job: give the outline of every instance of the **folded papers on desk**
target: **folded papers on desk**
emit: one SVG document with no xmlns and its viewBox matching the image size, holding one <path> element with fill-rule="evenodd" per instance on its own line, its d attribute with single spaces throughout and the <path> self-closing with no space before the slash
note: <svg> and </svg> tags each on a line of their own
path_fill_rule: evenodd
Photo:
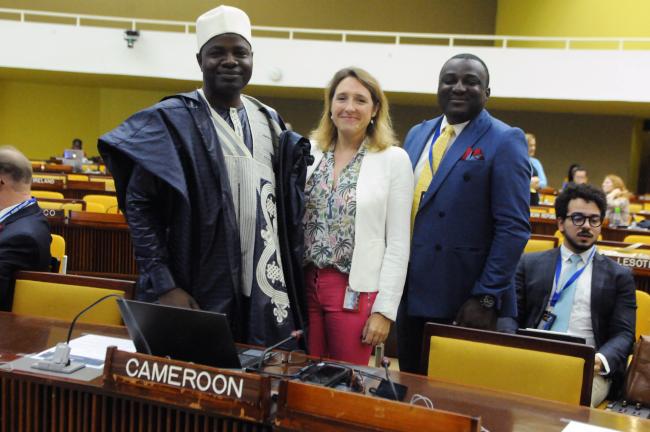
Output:
<svg viewBox="0 0 650 432">
<path fill-rule="evenodd" d="M 71 360 L 85 364 L 86 367 L 98 369 L 103 369 L 106 355 L 106 351 L 109 346 L 115 346 L 122 351 L 135 352 L 135 347 L 132 341 L 127 339 L 88 334 L 71 340 L 69 344 L 71 351 Z M 44 360 L 51 359 L 54 353 L 55 347 L 49 349 L 29 357 L 36 360 Z"/>
</svg>

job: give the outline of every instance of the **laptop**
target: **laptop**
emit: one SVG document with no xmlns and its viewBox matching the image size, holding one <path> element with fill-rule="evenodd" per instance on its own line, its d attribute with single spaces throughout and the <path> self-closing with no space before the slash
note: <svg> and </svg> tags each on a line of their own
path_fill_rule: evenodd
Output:
<svg viewBox="0 0 650 432">
<path fill-rule="evenodd" d="M 82 166 L 84 157 L 84 151 L 76 149 L 65 149 L 62 164 L 72 166 L 74 171 L 81 171 Z"/>
<path fill-rule="evenodd" d="M 532 328 L 527 328 L 525 329 L 518 329 L 517 332 L 518 335 L 534 337 L 547 339 L 559 341 L 577 343 L 582 344 L 586 344 L 586 339 L 582 337 L 566 333 L 557 332 L 548 330 L 544 330 Z"/>
<path fill-rule="evenodd" d="M 138 352 L 147 354 L 222 368 L 236 368 L 240 369 L 252 366 L 257 362 L 262 354 L 262 350 L 241 348 L 239 351 L 235 345 L 226 315 L 220 313 L 182 308 L 124 299 L 117 299 L 122 318 Z"/>
</svg>

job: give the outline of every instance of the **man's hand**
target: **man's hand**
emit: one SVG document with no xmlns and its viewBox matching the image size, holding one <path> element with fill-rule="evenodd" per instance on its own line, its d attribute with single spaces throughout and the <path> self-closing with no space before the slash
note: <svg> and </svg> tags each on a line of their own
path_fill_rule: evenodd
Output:
<svg viewBox="0 0 650 432">
<path fill-rule="evenodd" d="M 497 316 L 497 312 L 495 308 L 487 308 L 481 305 L 478 298 L 474 297 L 470 297 L 461 307 L 457 315 L 454 323 L 459 326 L 496 331 Z"/>
<path fill-rule="evenodd" d="M 390 320 L 379 313 L 372 313 L 366 322 L 362 332 L 362 343 L 369 344 L 373 346 L 383 342 L 387 339 L 392 321 Z"/>
<path fill-rule="evenodd" d="M 600 374 L 603 370 L 603 365 L 601 360 L 599 356 L 597 355 L 595 356 L 594 367 L 594 374 Z"/>
<path fill-rule="evenodd" d="M 180 288 L 175 288 L 158 297 L 160 304 L 185 308 L 194 309 L 200 309 L 197 303 L 187 292 Z"/>
</svg>

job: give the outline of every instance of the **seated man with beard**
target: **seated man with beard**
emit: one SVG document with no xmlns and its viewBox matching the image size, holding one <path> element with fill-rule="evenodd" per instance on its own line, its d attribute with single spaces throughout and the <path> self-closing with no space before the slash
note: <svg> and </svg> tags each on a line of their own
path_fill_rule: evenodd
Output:
<svg viewBox="0 0 650 432">
<path fill-rule="evenodd" d="M 607 206 L 606 198 L 603 192 L 590 185 L 570 185 L 556 198 L 555 205 L 558 228 L 564 235 L 564 242 L 560 247 L 551 250 L 523 255 L 519 263 L 515 278 L 518 302 L 518 323 L 520 327 L 563 332 L 582 337 L 596 349 L 591 405 L 597 406 L 621 384 L 627 362 L 635 337 L 636 302 L 634 281 L 631 272 L 610 259 L 597 253 L 595 243 L 600 233 Z"/>
</svg>

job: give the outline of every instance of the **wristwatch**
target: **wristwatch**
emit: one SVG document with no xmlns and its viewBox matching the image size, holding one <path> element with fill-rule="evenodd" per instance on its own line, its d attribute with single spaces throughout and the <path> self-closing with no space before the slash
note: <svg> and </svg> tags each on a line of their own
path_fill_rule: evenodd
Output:
<svg viewBox="0 0 650 432">
<path fill-rule="evenodd" d="M 494 296 L 488 294 L 477 297 L 481 306 L 487 309 L 491 309 L 495 307 L 496 302 Z"/>
</svg>

